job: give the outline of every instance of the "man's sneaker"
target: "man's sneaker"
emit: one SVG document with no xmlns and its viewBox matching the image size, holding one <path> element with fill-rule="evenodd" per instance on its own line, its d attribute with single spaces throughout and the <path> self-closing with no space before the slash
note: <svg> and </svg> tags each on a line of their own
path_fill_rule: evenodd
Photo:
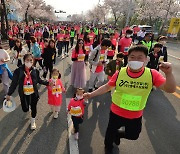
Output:
<svg viewBox="0 0 180 154">
<path fill-rule="evenodd" d="M 35 118 L 32 118 L 31 121 L 31 130 L 35 130 L 36 128 Z"/>
<path fill-rule="evenodd" d="M 113 154 L 113 149 L 111 148 L 106 148 L 105 146 L 105 154 Z"/>
<path fill-rule="evenodd" d="M 57 119 L 58 117 L 58 112 L 55 112 L 54 115 L 54 119 Z"/>
<path fill-rule="evenodd" d="M 89 89 L 88 92 L 92 92 L 93 90 L 94 89 Z"/>
<path fill-rule="evenodd" d="M 120 136 L 116 135 L 114 139 L 114 143 L 117 145 L 120 145 Z"/>
<path fill-rule="evenodd" d="M 79 133 L 78 132 L 76 133 L 75 134 L 74 136 L 76 141 L 77 140 L 79 139 Z"/>
</svg>

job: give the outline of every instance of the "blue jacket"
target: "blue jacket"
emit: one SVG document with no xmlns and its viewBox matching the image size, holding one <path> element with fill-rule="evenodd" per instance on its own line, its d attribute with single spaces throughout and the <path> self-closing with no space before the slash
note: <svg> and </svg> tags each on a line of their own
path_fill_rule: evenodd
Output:
<svg viewBox="0 0 180 154">
<path fill-rule="evenodd" d="M 4 64 L 1 64 L 0 67 L 0 75 L 4 74 L 3 73 L 3 71 L 2 67 L 3 67 L 7 70 L 9 78 L 12 79 L 13 75 L 8 66 L 5 62 Z"/>
<path fill-rule="evenodd" d="M 41 56 L 41 50 L 38 43 L 36 41 L 32 47 L 32 53 L 35 59 L 36 58 L 40 58 Z"/>
</svg>

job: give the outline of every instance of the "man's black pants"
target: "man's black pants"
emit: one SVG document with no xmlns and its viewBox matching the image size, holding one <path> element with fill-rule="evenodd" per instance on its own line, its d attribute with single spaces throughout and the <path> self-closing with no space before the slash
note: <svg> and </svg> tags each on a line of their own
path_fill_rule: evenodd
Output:
<svg viewBox="0 0 180 154">
<path fill-rule="evenodd" d="M 113 147 L 113 143 L 114 141 L 118 136 L 119 140 L 120 138 L 124 138 L 130 140 L 137 140 L 141 131 L 142 125 L 142 117 L 134 119 L 129 119 L 122 117 L 119 116 L 115 114 L 111 111 L 110 114 L 108 126 L 106 132 L 104 144 L 105 144 L 105 148 L 110 149 L 114 148 Z M 125 131 L 123 135 L 121 136 L 120 132 L 118 131 L 121 127 L 125 127 Z"/>
</svg>

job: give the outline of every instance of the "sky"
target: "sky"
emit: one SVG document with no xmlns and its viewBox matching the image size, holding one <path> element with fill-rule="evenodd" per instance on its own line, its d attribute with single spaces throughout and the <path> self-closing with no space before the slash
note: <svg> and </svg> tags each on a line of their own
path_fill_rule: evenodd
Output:
<svg viewBox="0 0 180 154">
<path fill-rule="evenodd" d="M 93 8 L 97 3 L 98 5 L 98 1 L 100 0 L 45 0 L 46 4 L 50 4 L 51 5 L 57 10 L 61 10 L 66 11 L 66 14 L 59 15 L 57 16 L 61 16 L 68 17 L 66 16 L 74 14 L 78 13 L 76 14 L 81 14 L 83 10 L 83 14 L 84 13 L 88 10 Z"/>
</svg>

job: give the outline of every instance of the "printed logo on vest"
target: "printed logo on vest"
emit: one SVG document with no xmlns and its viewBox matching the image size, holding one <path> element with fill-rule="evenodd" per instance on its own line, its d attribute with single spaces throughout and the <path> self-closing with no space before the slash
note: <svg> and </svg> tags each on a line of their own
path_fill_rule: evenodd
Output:
<svg viewBox="0 0 180 154">
<path fill-rule="evenodd" d="M 121 80 L 119 84 L 120 87 L 124 86 L 122 87 L 133 88 L 144 89 L 148 89 L 149 84 L 146 82 L 139 82 L 129 81 L 131 82 L 127 81 Z"/>
</svg>

